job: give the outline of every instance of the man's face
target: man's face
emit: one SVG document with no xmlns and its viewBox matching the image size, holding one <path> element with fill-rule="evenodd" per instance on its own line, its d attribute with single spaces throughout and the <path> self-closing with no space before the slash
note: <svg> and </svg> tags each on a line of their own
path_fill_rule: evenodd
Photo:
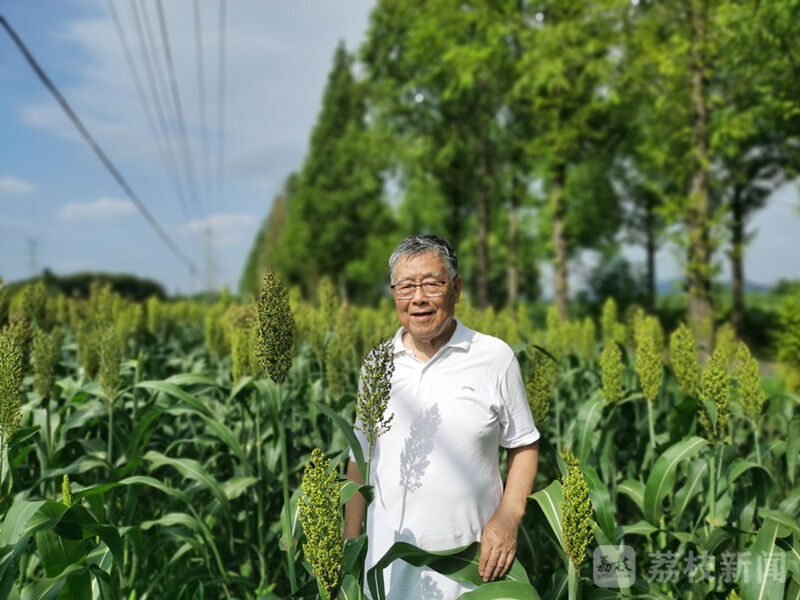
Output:
<svg viewBox="0 0 800 600">
<path fill-rule="evenodd" d="M 446 331 L 454 314 L 454 308 L 460 297 L 462 282 L 460 276 L 451 282 L 449 274 L 441 258 L 430 252 L 425 254 L 401 257 L 395 265 L 394 284 L 405 282 L 418 284 L 427 281 L 448 281 L 443 290 L 443 295 L 436 297 L 426 297 L 421 287 L 415 289 L 413 297 L 408 299 L 399 299 L 395 297 L 396 308 L 400 322 L 415 340 L 429 343 Z"/>
</svg>

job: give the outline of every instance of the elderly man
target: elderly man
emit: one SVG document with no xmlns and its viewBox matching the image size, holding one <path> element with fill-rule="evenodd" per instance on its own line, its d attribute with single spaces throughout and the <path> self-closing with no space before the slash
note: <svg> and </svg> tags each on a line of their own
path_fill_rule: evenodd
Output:
<svg viewBox="0 0 800 600">
<path fill-rule="evenodd" d="M 369 507 L 367 569 L 374 565 L 395 541 L 404 541 L 430 551 L 445 550 L 481 541 L 480 573 L 485 582 L 505 575 L 515 557 L 517 533 L 537 469 L 539 434 L 532 419 L 518 363 L 510 347 L 501 340 L 471 330 L 454 317 L 455 304 L 459 301 L 462 285 L 455 252 L 447 241 L 430 234 L 406 238 L 390 257 L 393 297 L 401 326 L 394 338 L 394 373 L 387 412 L 394 415 L 389 431 L 378 439 L 373 453 L 370 482 L 374 487 L 374 498 Z M 434 598 L 452 600 L 473 587 L 456 582 L 431 570 L 414 567 L 398 559 L 384 573 L 388 598 L 403 600 Z M 361 535 L 364 499 L 358 493 L 346 505 L 345 537 Z M 508 475 L 504 489 L 498 464 L 500 445 L 508 450 Z M 364 483 L 353 460 L 348 465 L 348 478 Z"/>
</svg>

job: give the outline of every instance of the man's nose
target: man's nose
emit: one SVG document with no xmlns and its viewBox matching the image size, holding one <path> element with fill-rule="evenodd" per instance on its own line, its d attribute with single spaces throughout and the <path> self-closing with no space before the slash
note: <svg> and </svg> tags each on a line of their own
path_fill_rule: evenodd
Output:
<svg viewBox="0 0 800 600">
<path fill-rule="evenodd" d="M 415 287 L 411 300 L 416 303 L 423 302 L 427 302 L 428 298 L 423 292 L 422 286 L 417 286 L 419 287 Z"/>
</svg>

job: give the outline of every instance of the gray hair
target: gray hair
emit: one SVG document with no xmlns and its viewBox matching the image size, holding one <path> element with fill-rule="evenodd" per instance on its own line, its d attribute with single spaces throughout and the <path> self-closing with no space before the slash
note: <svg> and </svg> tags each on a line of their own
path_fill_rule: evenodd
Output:
<svg viewBox="0 0 800 600">
<path fill-rule="evenodd" d="M 432 252 L 434 256 L 441 256 L 442 261 L 449 274 L 451 279 L 455 279 L 458 275 L 458 263 L 456 254 L 453 248 L 447 240 L 431 234 L 410 236 L 403 240 L 396 248 L 389 258 L 389 263 L 392 282 L 394 279 L 395 267 L 400 258 L 420 255 L 425 253 Z"/>
</svg>

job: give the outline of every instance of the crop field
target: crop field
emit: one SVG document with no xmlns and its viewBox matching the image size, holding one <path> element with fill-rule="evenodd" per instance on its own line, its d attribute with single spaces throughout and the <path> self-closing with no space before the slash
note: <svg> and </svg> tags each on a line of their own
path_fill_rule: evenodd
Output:
<svg viewBox="0 0 800 600">
<path fill-rule="evenodd" d="M 0 296 L 0 436 L 2 459 L 0 497 L 0 598 L 252 599 L 381 597 L 380 569 L 394 559 L 423 564 L 461 580 L 480 583 L 475 546 L 435 555 L 397 544 L 374 570 L 363 573 L 365 537 L 340 542 L 342 504 L 355 493 L 370 493 L 344 478 L 358 388 L 358 370 L 366 353 L 396 328 L 394 309 L 387 302 L 375 308 L 341 305 L 331 285 L 323 285 L 313 304 L 266 285 L 261 302 L 245 304 L 223 295 L 213 305 L 196 301 L 129 301 L 98 285 L 83 299 L 51 294 L 31 283 L 9 299 Z M 472 328 L 505 339 L 517 353 L 541 439 L 539 472 L 519 536 L 517 562 L 503 581 L 479 585 L 466 599 L 500 598 L 800 598 L 800 404 L 791 358 L 800 341 L 796 304 L 787 303 L 776 350 L 781 372 L 761 375 L 758 363 L 728 325 L 717 328 L 715 349 L 697 349 L 688 327 L 665 331 L 658 320 L 639 309 L 619 311 L 610 299 L 597 320 L 561 321 L 553 309 L 539 326 L 525 308 L 480 311 L 462 301 L 455 315 Z"/>
</svg>

